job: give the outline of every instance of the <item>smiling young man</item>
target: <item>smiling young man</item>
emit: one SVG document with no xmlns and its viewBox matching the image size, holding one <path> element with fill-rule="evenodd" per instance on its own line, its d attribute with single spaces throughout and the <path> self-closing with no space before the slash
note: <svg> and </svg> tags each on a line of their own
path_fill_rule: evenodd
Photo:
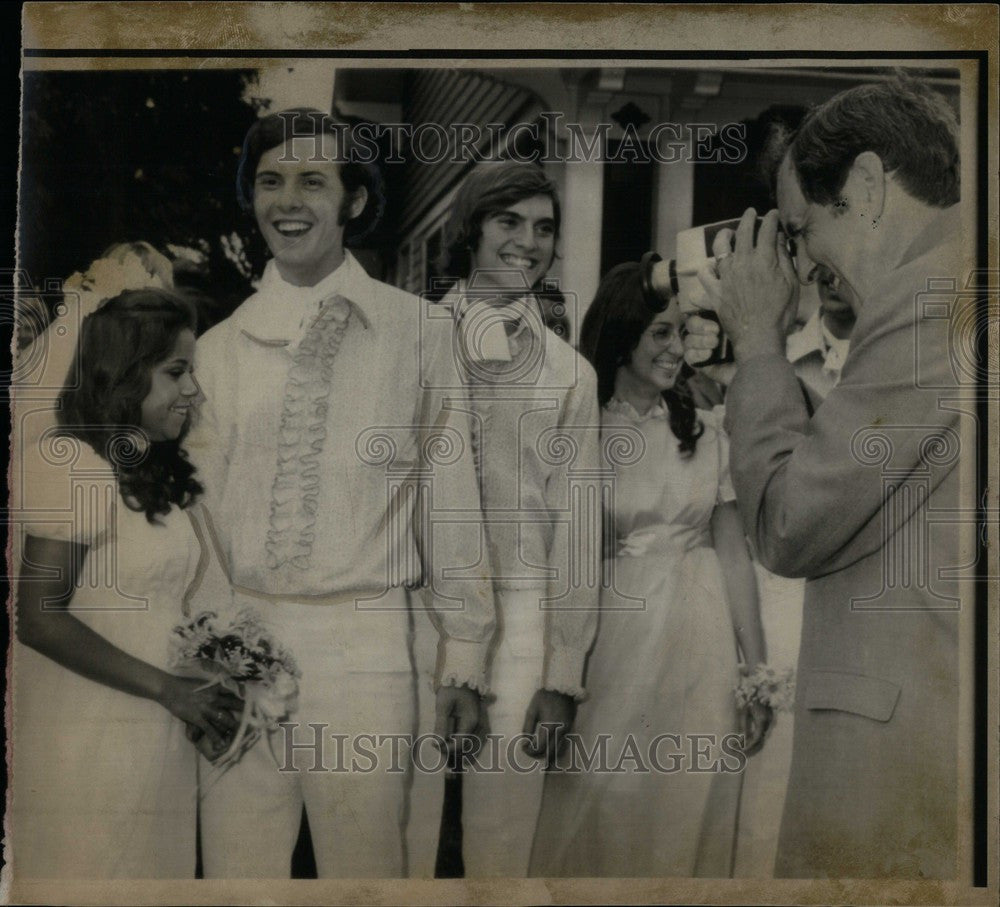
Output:
<svg viewBox="0 0 1000 907">
<path fill-rule="evenodd" d="M 947 318 L 932 317 L 917 304 L 936 278 L 966 279 L 959 208 L 959 154 L 955 116 L 943 98 L 911 79 L 895 79 L 844 91 L 810 113 L 796 134 L 778 171 L 778 211 L 769 212 L 753 242 L 753 209 L 746 213 L 729 252 L 730 235 L 717 238 L 718 275 L 702 275 L 736 355 L 737 372 L 726 399 L 732 473 L 745 528 L 765 566 L 782 575 L 807 577 L 797 684 L 792 764 L 775 872 L 786 877 L 890 877 L 949 879 L 961 876 L 958 853 L 959 614 L 958 565 L 967 563 L 955 524 L 933 532 L 927 516 L 960 507 L 959 410 L 943 401 L 941 388 L 953 388 Z M 829 273 L 851 289 L 857 320 L 840 380 L 811 417 L 785 353 L 785 330 L 795 313 L 798 286 Z M 715 343 L 716 330 L 703 320 L 693 325 L 686 341 L 688 361 L 697 362 Z M 785 235 L 794 240 L 794 259 L 778 231 L 779 220 Z"/>
<path fill-rule="evenodd" d="M 473 418 L 476 467 L 481 488 L 487 543 L 493 564 L 499 629 L 491 652 L 489 726 L 493 738 L 463 775 L 463 851 L 466 877 L 525 877 L 540 806 L 544 761 L 553 757 L 557 743 L 553 725 L 569 732 L 582 691 L 584 660 L 594 638 L 598 613 L 600 564 L 600 512 L 573 509 L 574 487 L 586 501 L 585 482 L 594 480 L 600 467 L 597 380 L 590 365 L 544 324 L 544 315 L 535 295 L 553 262 L 560 225 L 560 206 L 555 186 L 536 165 L 512 162 L 479 163 L 458 189 L 444 232 L 443 272 L 459 280 L 441 302 L 454 322 L 454 380 L 467 390 Z"/>
<path fill-rule="evenodd" d="M 304 804 L 320 877 L 397 877 L 407 874 L 405 828 L 412 771 L 406 743 L 417 733 L 472 732 L 478 724 L 486 653 L 495 623 L 491 588 L 482 579 L 445 580 L 444 567 L 468 567 L 480 562 L 479 534 L 464 526 L 431 522 L 435 556 L 431 563 L 427 538 L 417 538 L 409 486 L 393 487 L 413 470 L 426 477 L 435 502 L 447 491 L 449 506 L 466 514 L 478 512 L 478 490 L 461 418 L 425 391 L 429 353 L 420 350 L 419 300 L 369 277 L 343 245 L 362 236 L 381 213 L 378 173 L 352 160 L 346 132 L 320 111 L 296 110 L 264 117 L 247 133 L 237 181 L 242 205 L 252 211 L 272 253 L 256 294 L 199 341 L 199 379 L 208 401 L 190 449 L 207 486 L 205 511 L 217 554 L 227 570 L 237 605 L 250 605 L 263 616 L 302 668 L 298 705 L 289 727 L 256 745 L 204 791 L 201 805 L 204 875 L 214 878 L 286 878 Z M 419 727 L 410 644 L 414 619 L 404 587 L 431 581 L 430 607 L 442 635 L 443 658 L 429 726 Z M 401 740 L 402 754 L 379 747 L 377 764 L 350 759 L 362 740 Z M 447 462 L 426 460 L 431 426 L 459 452 Z M 434 763 L 428 750 L 420 764 Z"/>
</svg>

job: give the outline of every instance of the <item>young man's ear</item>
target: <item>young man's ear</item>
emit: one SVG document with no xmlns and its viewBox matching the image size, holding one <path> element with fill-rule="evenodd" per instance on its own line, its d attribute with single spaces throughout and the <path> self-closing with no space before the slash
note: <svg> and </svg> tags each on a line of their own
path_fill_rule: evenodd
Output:
<svg viewBox="0 0 1000 907">
<path fill-rule="evenodd" d="M 351 220 L 359 216 L 365 209 L 368 199 L 368 191 L 366 187 L 360 186 L 355 191 L 348 208 L 348 219 Z"/>
</svg>

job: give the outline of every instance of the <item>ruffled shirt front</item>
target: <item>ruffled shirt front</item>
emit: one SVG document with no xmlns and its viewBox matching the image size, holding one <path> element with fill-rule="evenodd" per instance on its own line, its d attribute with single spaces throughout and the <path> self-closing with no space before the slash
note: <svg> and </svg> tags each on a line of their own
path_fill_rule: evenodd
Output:
<svg viewBox="0 0 1000 907">
<path fill-rule="evenodd" d="M 481 688 L 487 647 L 495 623 L 491 587 L 476 566 L 483 558 L 477 534 L 468 532 L 468 514 L 480 510 L 465 413 L 448 405 L 449 390 L 437 360 L 449 347 L 436 339 L 441 327 L 422 318 L 422 303 L 413 296 L 371 279 L 348 252 L 342 265 L 313 288 L 287 285 L 271 263 L 257 292 L 229 318 L 199 339 L 196 374 L 207 399 L 187 446 L 206 487 L 205 506 L 218 552 L 238 593 L 274 601 L 287 600 L 332 604 L 369 600 L 374 608 L 388 588 L 430 581 L 435 614 L 445 636 L 444 677 Z M 434 557 L 415 535 L 414 502 L 421 500 L 431 507 Z M 428 492 L 420 500 L 411 491 L 418 480 Z"/>
</svg>

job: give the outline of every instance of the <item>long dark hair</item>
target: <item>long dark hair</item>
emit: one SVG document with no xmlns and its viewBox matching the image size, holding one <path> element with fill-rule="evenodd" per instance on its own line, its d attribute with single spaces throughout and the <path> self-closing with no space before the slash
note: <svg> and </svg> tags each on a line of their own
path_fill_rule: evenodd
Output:
<svg viewBox="0 0 1000 907">
<path fill-rule="evenodd" d="M 561 209 L 556 185 L 537 164 L 509 160 L 500 162 L 484 162 L 477 165 L 468 175 L 458 190 L 443 230 L 442 249 L 437 263 L 441 273 L 454 278 L 469 278 L 472 268 L 472 252 L 477 248 L 482 235 L 482 224 L 486 219 L 510 206 L 539 195 L 548 197 L 552 202 L 556 241 L 558 241 L 561 223 Z"/>
<path fill-rule="evenodd" d="M 158 515 L 167 515 L 173 505 L 186 508 L 203 492 L 203 487 L 194 477 L 195 470 L 181 445 L 183 435 L 176 440 L 139 443 L 142 405 L 152 386 L 152 369 L 169 357 L 182 330 L 195 330 L 196 313 L 184 298 L 165 290 L 150 288 L 122 292 L 82 321 L 75 362 L 69 374 L 80 378 L 62 389 L 57 419 L 64 433 L 84 441 L 113 466 L 123 499 L 130 509 L 144 513 L 149 521 L 156 524 Z"/>
<path fill-rule="evenodd" d="M 617 369 L 628 362 L 642 335 L 657 314 L 665 310 L 666 304 L 656 308 L 646 303 L 641 286 L 640 265 L 634 262 L 626 262 L 613 267 L 603 278 L 582 323 L 579 351 L 593 366 L 597 374 L 599 403 L 604 406 L 613 396 Z M 671 430 L 678 439 L 680 453 L 689 457 L 696 448 L 698 438 L 703 434 L 704 427 L 699 419 L 688 381 L 692 371 L 685 362 L 681 368 L 674 386 L 662 394 L 668 412 Z"/>
<path fill-rule="evenodd" d="M 378 166 L 370 157 L 369 150 L 357 142 L 352 125 L 315 108 L 296 107 L 274 113 L 257 120 L 246 133 L 237 173 L 237 198 L 242 209 L 252 216 L 255 178 L 260 159 L 268 151 L 282 145 L 291 138 L 318 138 L 325 133 L 336 138 L 336 162 L 345 197 L 341 213 L 345 245 L 355 245 L 374 230 L 382 217 L 386 202 L 383 180 Z M 356 218 L 345 220 L 351 201 L 360 188 L 367 189 L 368 199 L 364 209 Z"/>
</svg>

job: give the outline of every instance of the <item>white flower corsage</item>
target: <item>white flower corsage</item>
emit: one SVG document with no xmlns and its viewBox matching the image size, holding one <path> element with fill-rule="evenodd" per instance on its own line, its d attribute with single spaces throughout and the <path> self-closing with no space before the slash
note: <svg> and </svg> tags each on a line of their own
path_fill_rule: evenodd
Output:
<svg viewBox="0 0 1000 907">
<path fill-rule="evenodd" d="M 795 688 L 795 671 L 791 668 L 780 670 L 761 662 L 751 671 L 743 667 L 744 675 L 734 689 L 737 706 L 743 709 L 754 702 L 768 707 L 773 711 L 790 711 L 794 702 Z"/>
<path fill-rule="evenodd" d="M 227 622 L 221 622 L 215 612 L 205 611 L 173 629 L 170 640 L 170 664 L 172 668 L 208 680 L 206 687 L 217 684 L 239 696 L 244 703 L 239 727 L 228 750 L 213 763 L 221 772 L 239 760 L 265 732 L 276 730 L 280 721 L 288 717 L 297 704 L 299 669 L 293 657 L 272 637 L 254 610 L 247 608 L 239 611 Z"/>
</svg>

